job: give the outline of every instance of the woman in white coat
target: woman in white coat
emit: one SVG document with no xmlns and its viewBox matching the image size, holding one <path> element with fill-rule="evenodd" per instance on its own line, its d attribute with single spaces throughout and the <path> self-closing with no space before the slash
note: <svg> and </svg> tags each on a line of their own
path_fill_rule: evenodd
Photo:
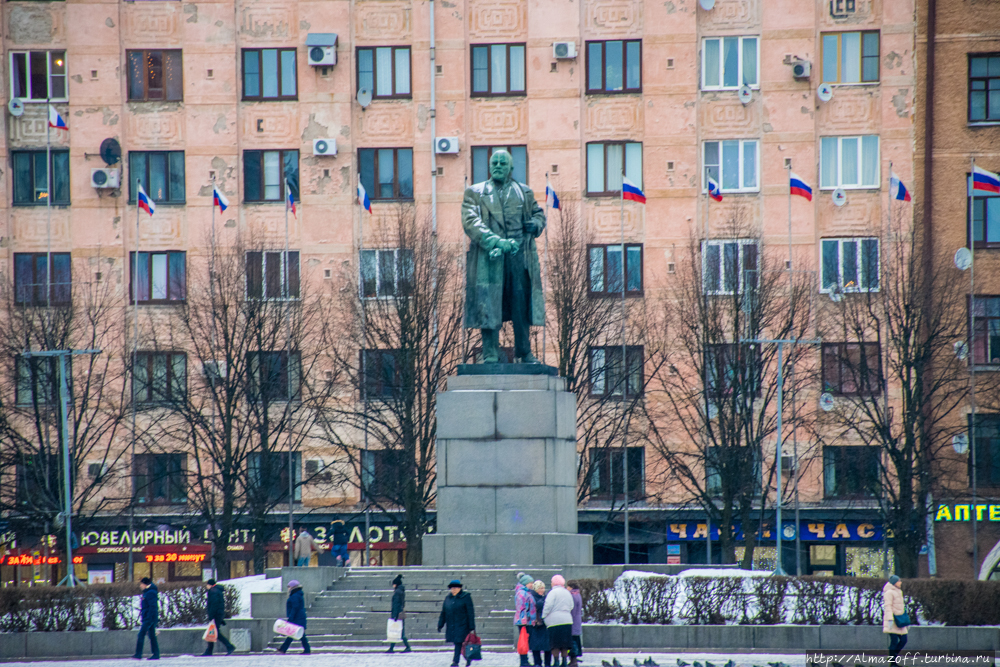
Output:
<svg viewBox="0 0 1000 667">
<path fill-rule="evenodd" d="M 892 658 L 896 658 L 907 644 L 907 627 L 899 627 L 895 621 L 895 617 L 905 613 L 904 599 L 901 589 L 901 579 L 896 575 L 892 575 L 883 588 L 883 633 L 888 634 L 890 638 L 889 653 Z"/>
<path fill-rule="evenodd" d="M 543 619 L 548 631 L 551 649 L 555 658 L 553 665 L 566 665 L 566 659 L 569 654 L 569 667 L 577 667 L 577 658 L 570 650 L 572 646 L 572 621 L 573 599 L 566 587 L 565 579 L 560 575 L 554 575 L 551 580 L 552 588 L 546 596 L 542 614 Z"/>
</svg>

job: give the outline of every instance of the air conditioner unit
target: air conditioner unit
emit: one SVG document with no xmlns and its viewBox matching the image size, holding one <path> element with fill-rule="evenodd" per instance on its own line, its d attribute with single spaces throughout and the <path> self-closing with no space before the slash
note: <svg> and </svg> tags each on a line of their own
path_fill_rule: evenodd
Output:
<svg viewBox="0 0 1000 667">
<path fill-rule="evenodd" d="M 572 41 L 567 42 L 557 42 L 553 43 L 553 57 L 557 59 L 575 59 L 577 55 L 576 43 Z"/>
<path fill-rule="evenodd" d="M 437 137 L 435 140 L 435 152 L 438 154 L 457 154 L 459 151 L 459 141 L 458 137 Z"/>
<path fill-rule="evenodd" d="M 811 61 L 797 59 L 792 62 L 792 74 L 795 79 L 809 79 L 811 75 Z"/>
<path fill-rule="evenodd" d="M 203 373 L 209 382 L 213 384 L 225 378 L 226 374 L 226 361 L 205 361 L 203 364 Z"/>
<path fill-rule="evenodd" d="M 314 484 L 319 483 L 331 483 L 333 478 L 332 472 L 324 469 L 324 463 L 322 459 L 305 460 L 305 474 L 307 477 L 306 482 Z"/>
<path fill-rule="evenodd" d="M 312 66 L 323 67 L 334 66 L 337 62 L 337 54 L 336 50 L 337 40 L 337 34 L 333 33 L 311 33 L 307 35 L 306 43 L 308 64 Z"/>
<path fill-rule="evenodd" d="M 87 464 L 88 476 L 93 479 L 98 479 L 104 476 L 109 472 L 109 465 L 99 462 L 91 462 Z"/>
<path fill-rule="evenodd" d="M 310 460 L 305 460 L 305 473 L 308 475 L 314 475 L 320 472 L 323 468 L 323 461 L 320 459 L 314 459 Z"/>
<path fill-rule="evenodd" d="M 313 156 L 337 156 L 337 146 L 335 138 L 322 138 L 313 140 Z"/>
<path fill-rule="evenodd" d="M 112 168 L 93 168 L 91 171 L 91 186 L 98 189 L 116 189 L 120 187 L 120 183 L 119 170 Z"/>
</svg>

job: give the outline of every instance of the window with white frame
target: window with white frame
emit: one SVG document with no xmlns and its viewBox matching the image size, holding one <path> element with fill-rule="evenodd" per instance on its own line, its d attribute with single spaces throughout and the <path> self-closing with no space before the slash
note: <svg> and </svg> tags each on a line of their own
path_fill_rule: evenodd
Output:
<svg viewBox="0 0 1000 667">
<path fill-rule="evenodd" d="M 29 101 L 43 102 L 47 100 L 52 101 L 63 101 L 67 99 L 65 51 L 12 51 L 10 55 L 11 61 L 11 97 Z"/>
<path fill-rule="evenodd" d="M 246 270 L 247 276 L 246 291 L 248 299 L 299 299 L 300 268 L 298 251 L 289 251 L 287 265 L 284 259 L 285 252 L 281 251 L 262 252 L 258 251 L 246 252 Z"/>
<path fill-rule="evenodd" d="M 865 32 L 846 32 L 826 33 L 822 35 L 822 82 L 846 84 L 855 83 L 874 83 L 879 81 L 879 31 L 867 31 Z"/>
<path fill-rule="evenodd" d="M 862 136 L 826 137 L 821 138 L 821 154 L 820 185 L 821 189 L 843 188 L 847 189 L 876 188 L 880 187 L 879 146 L 879 135 L 866 135 Z"/>
<path fill-rule="evenodd" d="M 512 178 L 519 183 L 528 183 L 527 147 L 523 145 L 511 145 L 509 146 L 475 146 L 471 148 L 472 160 L 472 169 L 473 175 L 472 182 L 479 183 L 489 179 L 489 161 L 495 151 L 504 150 L 509 152 L 513 160 Z"/>
<path fill-rule="evenodd" d="M 858 292 L 877 291 L 879 287 L 879 240 L 875 238 L 842 238 L 838 239 L 821 239 L 822 263 L 822 279 L 821 292 L 829 292 L 837 288 L 846 292 Z"/>
<path fill-rule="evenodd" d="M 622 172 L 635 185 L 642 188 L 642 144 L 637 142 L 593 142 L 587 144 L 587 194 L 593 196 L 602 196 L 619 195 L 622 188 Z"/>
<path fill-rule="evenodd" d="M 362 48 L 357 49 L 358 88 L 370 90 L 374 98 L 411 98 L 411 63 L 410 58 L 411 50 L 409 46 Z"/>
<path fill-rule="evenodd" d="M 754 286 L 759 282 L 758 269 L 758 245 L 755 239 L 734 239 L 732 240 L 711 240 L 703 242 L 703 286 L 706 294 L 727 294 L 742 293 L 748 285 Z"/>
<path fill-rule="evenodd" d="M 361 271 L 362 293 L 365 298 L 404 296 L 412 294 L 413 268 L 413 249 L 367 249 L 361 251 Z"/>
<path fill-rule="evenodd" d="M 525 44 L 487 44 L 471 46 L 472 61 L 471 65 L 472 87 L 472 96 L 516 95 L 520 96 L 526 94 Z"/>
<path fill-rule="evenodd" d="M 704 141 L 704 158 L 705 172 L 703 178 L 703 191 L 707 190 L 707 180 L 709 176 L 718 183 L 723 192 L 755 192 L 759 190 L 758 166 L 759 162 L 759 140 L 725 140 L 721 141 Z"/>
<path fill-rule="evenodd" d="M 741 37 L 737 36 L 708 38 L 703 41 L 702 77 L 702 90 L 725 89 L 737 89 L 744 84 L 754 88 L 758 87 L 759 81 L 758 69 L 759 55 L 759 39 L 754 36 Z"/>
</svg>

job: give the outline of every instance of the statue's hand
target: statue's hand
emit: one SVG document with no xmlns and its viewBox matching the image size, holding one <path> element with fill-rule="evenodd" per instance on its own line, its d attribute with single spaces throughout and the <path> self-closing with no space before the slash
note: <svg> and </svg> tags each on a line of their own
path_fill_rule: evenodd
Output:
<svg viewBox="0 0 1000 667">
<path fill-rule="evenodd" d="M 529 220 L 524 222 L 523 226 L 525 233 L 533 237 L 537 237 L 540 231 L 540 225 L 533 220 Z"/>
<path fill-rule="evenodd" d="M 516 254 L 520 248 L 519 241 L 515 240 L 508 241 L 510 247 L 508 251 L 511 254 Z"/>
<path fill-rule="evenodd" d="M 503 252 L 500 247 L 495 247 L 489 251 L 489 255 L 490 259 L 498 259 L 502 256 Z"/>
</svg>

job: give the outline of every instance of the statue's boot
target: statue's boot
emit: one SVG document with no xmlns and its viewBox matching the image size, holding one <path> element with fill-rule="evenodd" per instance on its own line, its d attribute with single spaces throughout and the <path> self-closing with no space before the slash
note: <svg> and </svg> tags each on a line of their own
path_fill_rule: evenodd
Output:
<svg viewBox="0 0 1000 667">
<path fill-rule="evenodd" d="M 538 364 L 541 362 L 530 352 L 520 358 L 519 363 L 528 364 Z"/>
<path fill-rule="evenodd" d="M 482 349 L 482 363 L 499 363 L 499 330 L 495 329 L 481 329 Z"/>
</svg>

